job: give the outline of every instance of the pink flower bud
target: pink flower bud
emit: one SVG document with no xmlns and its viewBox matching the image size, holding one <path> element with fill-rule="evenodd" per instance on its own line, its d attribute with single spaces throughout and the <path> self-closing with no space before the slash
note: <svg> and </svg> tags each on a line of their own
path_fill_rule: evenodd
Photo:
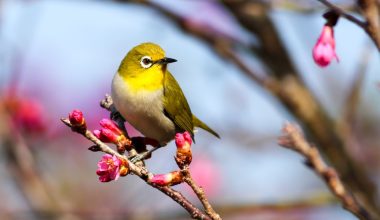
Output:
<svg viewBox="0 0 380 220">
<path fill-rule="evenodd" d="M 107 154 L 103 155 L 101 160 L 98 163 L 98 168 L 96 172 L 99 177 L 100 182 L 108 182 L 112 180 L 116 180 L 119 178 L 120 174 L 120 166 L 123 164 L 121 160 L 114 155 L 114 156 L 108 155 L 110 154 Z"/>
<path fill-rule="evenodd" d="M 105 118 L 100 121 L 100 125 L 104 128 L 106 128 L 110 130 L 116 134 L 119 135 L 123 134 L 121 130 L 119 128 L 112 120 Z"/>
<path fill-rule="evenodd" d="M 186 131 L 187 132 L 181 133 L 177 133 L 175 136 L 175 141 L 177 148 L 175 160 L 177 164 L 181 169 L 190 164 L 192 160 L 192 154 L 191 149 L 192 139 L 190 133 Z"/>
<path fill-rule="evenodd" d="M 165 174 L 159 174 L 155 175 L 149 180 L 150 182 L 161 186 L 176 185 L 182 182 L 183 181 L 183 177 L 180 171 L 175 171 Z"/>
<path fill-rule="evenodd" d="M 313 49 L 313 52 L 312 52 L 315 63 L 322 67 L 325 67 L 330 64 L 331 60 L 335 58 L 339 63 L 339 60 L 336 54 L 335 50 L 335 46 L 334 31 L 332 27 L 326 24 L 323 28 L 322 32 L 316 44 Z"/>
<path fill-rule="evenodd" d="M 82 126 L 85 124 L 85 120 L 83 116 L 83 113 L 79 110 L 76 109 L 74 110 L 73 111 L 69 113 L 69 118 L 70 122 L 72 125 L 77 127 Z"/>
<path fill-rule="evenodd" d="M 110 130 L 105 128 L 100 129 L 102 130 L 94 130 L 93 133 L 97 138 L 103 142 L 108 143 L 118 143 L 118 140 L 119 136 Z"/>
<path fill-rule="evenodd" d="M 115 133 L 109 129 L 105 128 L 100 129 L 102 130 L 93 130 L 93 134 L 100 140 L 105 143 L 112 143 L 118 146 L 118 150 L 123 151 L 125 151 L 125 145 L 130 144 L 127 138 L 122 134 L 119 135 Z"/>
<path fill-rule="evenodd" d="M 175 136 L 175 141 L 177 148 L 185 148 L 190 147 L 192 143 L 192 139 L 190 133 L 186 131 L 187 132 L 181 133 L 177 133 Z"/>
</svg>

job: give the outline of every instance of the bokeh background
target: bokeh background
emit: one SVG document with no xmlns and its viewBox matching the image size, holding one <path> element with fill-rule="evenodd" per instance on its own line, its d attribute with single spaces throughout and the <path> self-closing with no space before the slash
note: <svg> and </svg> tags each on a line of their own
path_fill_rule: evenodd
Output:
<svg viewBox="0 0 380 220">
<path fill-rule="evenodd" d="M 162 46 L 167 56 L 178 59 L 168 67 L 180 84 L 194 113 L 222 135 L 220 141 L 202 130 L 197 133 L 191 170 L 197 182 L 204 187 L 211 204 L 227 219 L 356 219 L 353 215 L 343 209 L 327 188 L 323 181 L 304 165 L 300 155 L 278 146 L 277 139 L 285 122 L 298 120 L 278 100 L 244 73 L 227 58 L 218 55 L 213 44 L 184 31 L 174 19 L 145 4 L 105 1 L 1 0 L 0 5 L 0 93 L 1 98 L 0 149 L 0 219 L 39 219 L 43 218 L 78 219 L 188 219 L 187 213 L 172 200 L 134 176 L 129 176 L 110 183 L 99 183 L 95 171 L 102 154 L 87 151 L 91 143 L 70 131 L 59 119 L 75 108 L 83 110 L 90 129 L 99 128 L 98 121 L 110 114 L 98 106 L 99 102 L 110 89 L 111 80 L 121 60 L 132 47 L 143 42 L 153 42 Z M 346 120 L 343 116 L 348 107 L 347 98 L 356 82 L 361 79 L 359 100 L 355 105 L 355 134 L 361 144 L 348 150 L 379 186 L 379 152 L 380 92 L 378 87 L 380 68 L 379 52 L 363 31 L 343 18 L 335 29 L 337 51 L 340 61 L 322 69 L 313 62 L 311 51 L 325 21 L 322 16 L 326 8 L 316 1 L 257 1 L 266 5 L 266 12 L 276 31 L 295 70 L 329 115 L 337 122 Z M 179 17 L 188 25 L 214 31 L 215 36 L 223 36 L 247 47 L 235 47 L 236 54 L 253 70 L 263 76 L 270 72 L 259 56 L 246 49 L 252 45 L 260 45 L 260 38 L 242 26 L 230 10 L 220 1 L 183 0 L 179 1 L 160 0 L 153 3 Z M 160 150 L 146 163 L 153 173 L 164 173 L 177 169 L 173 156 L 176 148 L 172 142 L 168 147 Z M 188 188 L 182 185 L 174 187 L 199 206 L 196 198 Z M 334 1 L 354 14 L 350 1 Z M 273 58 L 273 66 L 284 65 L 281 60 Z M 140 135 L 129 126 L 130 135 Z"/>
</svg>

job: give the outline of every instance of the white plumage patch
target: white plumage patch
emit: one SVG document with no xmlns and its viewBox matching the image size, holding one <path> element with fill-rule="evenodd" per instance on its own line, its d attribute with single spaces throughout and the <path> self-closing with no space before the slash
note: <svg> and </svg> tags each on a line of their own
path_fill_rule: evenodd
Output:
<svg viewBox="0 0 380 220">
<path fill-rule="evenodd" d="M 160 142 L 161 145 L 165 145 L 175 136 L 175 125 L 171 120 L 164 115 L 163 107 L 163 91 L 162 89 L 155 91 L 147 91 L 131 92 L 127 84 L 117 72 L 112 80 L 112 98 L 116 108 L 125 119 L 145 136 L 155 139 Z"/>
</svg>

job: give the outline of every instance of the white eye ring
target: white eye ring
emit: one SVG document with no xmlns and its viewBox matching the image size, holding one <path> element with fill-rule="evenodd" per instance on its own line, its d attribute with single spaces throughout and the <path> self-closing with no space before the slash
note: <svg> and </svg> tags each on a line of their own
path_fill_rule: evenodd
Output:
<svg viewBox="0 0 380 220">
<path fill-rule="evenodd" d="M 143 68 L 147 68 L 151 67 L 153 63 L 151 57 L 147 56 L 143 56 L 141 59 L 140 63 Z"/>
</svg>

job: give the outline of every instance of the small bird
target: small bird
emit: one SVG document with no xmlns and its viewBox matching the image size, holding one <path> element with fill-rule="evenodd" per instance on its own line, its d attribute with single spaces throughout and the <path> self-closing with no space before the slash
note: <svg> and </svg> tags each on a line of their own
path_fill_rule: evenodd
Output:
<svg viewBox="0 0 380 220">
<path fill-rule="evenodd" d="M 130 50 L 122 61 L 112 81 L 112 98 L 115 106 L 118 111 L 128 122 L 145 136 L 157 140 L 160 146 L 164 146 L 169 142 L 174 139 L 176 133 L 188 131 L 194 140 L 194 128 L 199 127 L 209 132 L 219 138 L 218 134 L 194 115 L 192 113 L 188 103 L 178 83 L 173 76 L 167 69 L 168 64 L 178 61 L 171 58 L 165 57 L 165 52 L 159 45 L 152 43 L 143 43 Z"/>
</svg>

